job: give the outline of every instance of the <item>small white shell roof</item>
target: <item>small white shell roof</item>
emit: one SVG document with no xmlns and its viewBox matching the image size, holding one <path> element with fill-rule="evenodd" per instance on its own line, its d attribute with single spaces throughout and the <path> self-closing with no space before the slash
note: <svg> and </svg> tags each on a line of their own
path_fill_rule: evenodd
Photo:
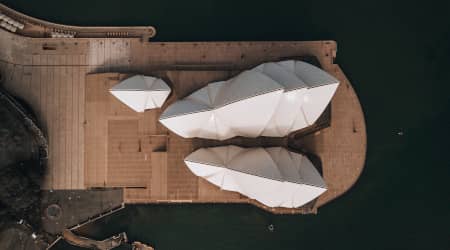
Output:
<svg viewBox="0 0 450 250">
<path fill-rule="evenodd" d="M 224 190 L 233 191 L 238 192 L 248 197 L 256 200 L 270 207 L 300 207 L 316 198 L 321 194 L 326 191 L 326 186 L 321 176 L 306 156 L 292 152 L 280 147 L 262 148 L 243 148 L 235 146 L 227 146 L 223 147 L 202 148 L 194 152 L 185 158 L 185 162 L 189 169 L 196 175 L 203 178 Z"/>
<path fill-rule="evenodd" d="M 188 138 L 194 137 L 223 140 L 236 136 L 256 137 L 261 136 L 285 136 L 291 132 L 312 125 L 323 112 L 333 96 L 339 83 L 337 79 L 320 69 L 306 62 L 289 60 L 275 63 L 266 63 L 244 72 L 226 81 L 214 82 L 169 106 L 163 113 L 160 118 L 161 123 L 180 136 Z"/>
<path fill-rule="evenodd" d="M 171 91 L 170 87 L 161 79 L 149 76 L 135 75 L 135 76 L 128 78 L 114 86 L 110 89 L 110 93 L 120 100 L 123 103 L 137 112 L 143 112 L 148 109 L 160 108 L 164 103 Z"/>
</svg>

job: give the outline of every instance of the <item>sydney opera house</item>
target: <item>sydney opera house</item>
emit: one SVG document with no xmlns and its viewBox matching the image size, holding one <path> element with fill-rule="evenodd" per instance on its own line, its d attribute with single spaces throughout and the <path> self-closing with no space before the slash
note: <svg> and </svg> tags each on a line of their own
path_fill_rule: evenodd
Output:
<svg viewBox="0 0 450 250">
<path fill-rule="evenodd" d="M 132 204 L 250 204 L 275 214 L 304 214 L 317 213 L 321 207 L 343 195 L 356 183 L 363 169 L 366 153 L 366 130 L 364 117 L 359 100 L 350 82 L 336 61 L 337 43 L 333 41 L 157 42 L 150 40 L 156 33 L 155 27 L 84 27 L 56 24 L 27 16 L 0 4 L 0 90 L 34 113 L 31 118 L 24 115 L 24 121 L 32 121 L 45 146 L 38 160 L 45 171 L 40 187 L 42 195 L 42 224 L 45 231 L 58 236 L 65 229 L 74 229 Z"/>
<path fill-rule="evenodd" d="M 284 137 L 290 133 L 313 125 L 329 104 L 339 84 L 337 79 L 320 69 L 308 63 L 300 61 L 289 60 L 285 61 L 265 63 L 240 73 L 234 77 L 225 81 L 213 82 L 169 106 L 162 114 L 159 121 L 172 131 L 185 138 L 199 138 L 224 140 L 238 136 L 255 138 L 260 136 L 273 137 Z M 290 152 L 283 148 L 241 148 L 230 146 L 231 147 L 203 148 L 191 154 L 185 160 L 186 164 L 194 174 L 203 178 L 224 190 L 239 192 L 270 207 L 299 207 L 316 198 L 326 190 L 326 185 L 308 158 L 299 154 Z"/>
</svg>

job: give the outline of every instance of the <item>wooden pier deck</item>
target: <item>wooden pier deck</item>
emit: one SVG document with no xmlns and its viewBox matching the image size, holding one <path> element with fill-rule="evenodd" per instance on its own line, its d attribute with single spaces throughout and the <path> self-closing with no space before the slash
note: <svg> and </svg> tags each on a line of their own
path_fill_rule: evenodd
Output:
<svg viewBox="0 0 450 250">
<path fill-rule="evenodd" d="M 333 63 L 337 48 L 334 41 L 294 42 L 148 42 L 139 38 L 30 38 L 11 33 L 0 28 L 0 70 L 3 86 L 13 94 L 25 100 L 34 110 L 49 142 L 48 170 L 43 189 L 87 189 L 93 187 L 123 187 L 125 203 L 192 202 L 226 202 L 251 203 L 277 213 L 299 213 L 311 211 L 346 192 L 357 180 L 364 166 L 366 147 L 366 132 L 363 113 L 357 97 L 350 84 L 338 65 Z M 147 111 L 143 114 L 133 113 L 104 90 L 128 74 L 138 73 L 158 75 L 176 85 L 168 103 L 173 102 L 178 97 L 182 97 L 203 86 L 212 79 L 224 79 L 237 72 L 263 62 L 281 60 L 300 56 L 315 56 L 324 69 L 339 79 L 342 83 L 332 101 L 332 118 L 330 127 L 294 143 L 301 146 L 320 157 L 325 181 L 330 189 L 319 198 L 312 210 L 292 209 L 269 209 L 236 193 L 222 191 L 193 175 L 184 165 L 182 159 L 200 145 L 194 141 L 183 139 L 171 133 L 155 121 L 162 110 Z"/>
</svg>

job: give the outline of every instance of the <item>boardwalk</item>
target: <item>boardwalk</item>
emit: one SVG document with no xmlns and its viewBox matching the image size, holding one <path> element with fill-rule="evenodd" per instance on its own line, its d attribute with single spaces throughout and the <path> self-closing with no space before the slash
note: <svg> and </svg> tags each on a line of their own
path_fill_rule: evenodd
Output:
<svg viewBox="0 0 450 250">
<path fill-rule="evenodd" d="M 181 160 L 196 147 L 195 141 L 187 141 L 169 132 L 155 122 L 161 110 L 156 110 L 138 114 L 132 112 L 107 94 L 106 89 L 128 73 L 155 74 L 176 85 L 169 102 L 187 95 L 212 80 L 227 78 L 239 71 L 264 62 L 309 55 L 317 57 L 323 68 L 342 82 L 332 102 L 332 119 L 330 127 L 292 144 L 302 146 L 320 157 L 323 165 L 323 174 L 329 190 L 320 197 L 313 210 L 347 191 L 356 181 L 364 166 L 366 147 L 366 134 L 363 114 L 357 97 L 342 71 L 333 61 L 336 51 L 336 44 L 331 41 L 301 42 L 176 42 L 164 43 L 146 42 L 139 38 L 28 38 L 0 30 L 0 69 L 4 87 L 13 94 L 25 100 L 34 110 L 49 142 L 48 171 L 43 189 L 85 189 L 93 187 L 125 187 L 125 201 L 131 203 L 178 202 L 245 202 L 260 205 L 238 194 L 219 190 L 210 184 L 192 175 Z M 302 210 L 279 209 L 273 212 L 305 212 Z M 95 74 L 103 72 L 119 72 L 124 73 Z M 128 152 L 119 158 L 121 152 Z"/>
</svg>

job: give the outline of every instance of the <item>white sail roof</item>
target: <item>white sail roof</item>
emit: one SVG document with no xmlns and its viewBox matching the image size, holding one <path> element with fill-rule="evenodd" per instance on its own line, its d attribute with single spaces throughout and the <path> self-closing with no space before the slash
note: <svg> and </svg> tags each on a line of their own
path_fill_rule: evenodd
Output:
<svg viewBox="0 0 450 250">
<path fill-rule="evenodd" d="M 110 93 L 120 100 L 122 102 L 137 112 L 143 112 L 147 109 L 151 109 L 158 108 L 162 106 L 169 95 L 171 91 L 170 87 L 161 79 L 149 76 L 135 75 L 119 83 L 110 89 Z"/>
<path fill-rule="evenodd" d="M 253 137 L 264 136 L 282 137 L 293 131 L 304 128 L 313 124 L 323 112 L 333 96 L 339 83 L 336 79 L 324 71 L 306 62 L 289 60 L 280 62 L 262 64 L 252 69 L 241 73 L 235 77 L 226 81 L 214 82 L 169 106 L 160 117 L 160 122 L 174 132 L 183 137 L 188 138 L 194 137 L 223 140 L 237 136 Z"/>
<path fill-rule="evenodd" d="M 326 186 L 321 176 L 306 156 L 292 152 L 280 147 L 262 148 L 243 148 L 235 146 L 223 146 L 225 147 L 202 148 L 194 152 L 185 158 L 185 162 L 188 167 L 195 175 L 203 178 L 224 190 L 233 191 L 238 192 L 267 206 L 272 207 L 284 207 L 293 208 L 302 206 L 316 198 L 327 190 Z"/>
</svg>

